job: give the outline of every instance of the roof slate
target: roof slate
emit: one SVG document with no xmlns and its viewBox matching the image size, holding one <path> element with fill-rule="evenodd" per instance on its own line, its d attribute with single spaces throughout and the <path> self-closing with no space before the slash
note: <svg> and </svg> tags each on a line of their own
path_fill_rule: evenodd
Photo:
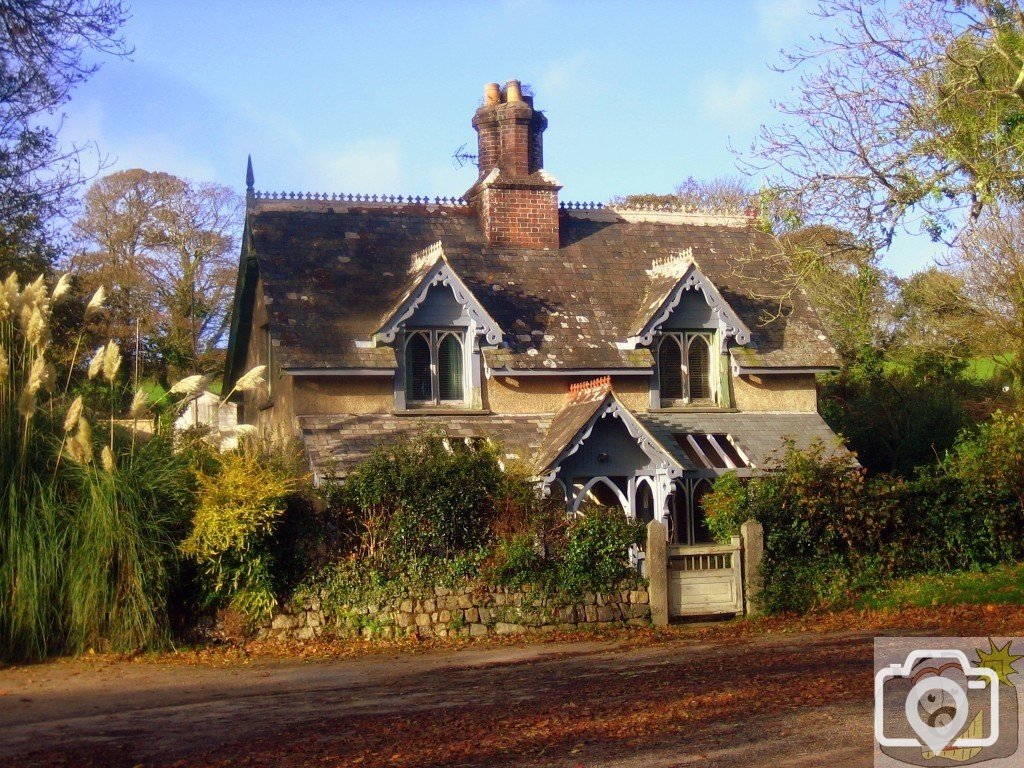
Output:
<svg viewBox="0 0 1024 768">
<path fill-rule="evenodd" d="M 308 459 L 313 470 L 320 478 L 343 475 L 369 456 L 378 445 L 435 431 L 451 439 L 482 438 L 491 440 L 500 445 L 506 460 L 521 462 L 533 471 L 544 472 L 585 426 L 606 400 L 609 391 L 605 390 L 593 397 L 571 398 L 557 414 L 528 415 L 443 415 L 344 414 L 329 416 L 299 416 L 298 420 Z M 785 439 L 792 439 L 800 449 L 819 441 L 837 454 L 849 453 L 817 413 L 666 413 L 648 414 L 631 412 L 636 419 L 686 471 L 702 471 L 686 455 L 673 436 L 691 433 L 728 434 L 758 470 L 763 470 L 773 458 L 780 458 Z"/>
<path fill-rule="evenodd" d="M 249 214 L 252 253 L 257 260 L 278 361 L 285 368 L 394 368 L 393 351 L 356 346 L 369 341 L 384 315 L 410 291 L 414 254 L 439 241 L 452 268 L 505 333 L 506 346 L 484 350 L 490 368 L 554 370 L 648 368 L 654 364 L 648 349 L 620 350 L 615 344 L 624 342 L 653 289 L 648 271 L 655 261 L 690 249 L 701 269 L 750 328 L 754 347 L 745 348 L 744 359 L 761 367 L 834 366 L 839 361 L 806 297 L 794 295 L 791 309 L 769 324 L 759 325 L 760 318 L 779 313 L 770 295 L 775 268 L 765 255 L 772 251 L 772 238 L 750 227 L 628 221 L 613 214 L 580 216 L 564 210 L 560 215 L 561 247 L 558 251 L 489 248 L 471 207 L 455 206 L 257 201 Z"/>
<path fill-rule="evenodd" d="M 308 459 L 313 470 L 319 478 L 340 476 L 368 457 L 378 445 L 435 431 L 451 439 L 480 438 L 493 440 L 501 446 L 505 460 L 528 463 L 541 444 L 552 420 L 552 415 L 437 415 L 342 414 L 329 416 L 299 416 L 298 421 Z"/>
<path fill-rule="evenodd" d="M 533 458 L 533 465 L 540 473 L 547 470 L 599 410 L 611 393 L 610 382 L 606 376 L 593 382 L 574 386 L 563 408 L 556 413 L 540 447 Z"/>
</svg>

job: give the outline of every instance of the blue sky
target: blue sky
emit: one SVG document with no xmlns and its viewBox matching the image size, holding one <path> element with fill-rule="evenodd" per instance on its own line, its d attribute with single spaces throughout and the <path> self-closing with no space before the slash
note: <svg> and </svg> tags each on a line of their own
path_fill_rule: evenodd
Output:
<svg viewBox="0 0 1024 768">
<path fill-rule="evenodd" d="M 97 142 L 115 170 L 138 167 L 223 183 L 243 191 L 246 154 L 253 155 L 257 188 L 268 190 L 460 195 L 476 177 L 473 167 L 456 168 L 450 156 L 461 145 L 476 149 L 470 121 L 486 82 L 516 78 L 531 85 L 550 122 L 545 137 L 545 166 L 563 182 L 562 200 L 604 200 L 616 194 L 669 191 L 688 175 L 705 178 L 738 173 L 729 146 L 748 148 L 760 122 L 773 120 L 770 99 L 786 96 L 793 77 L 770 71 L 780 49 L 804 41 L 814 25 L 809 0 L 695 0 L 615 2 L 559 0 L 315 2 L 136 0 L 125 34 L 136 50 L 130 60 L 105 62 L 99 73 L 77 91 L 67 110 L 66 139 Z M 888 266 L 903 274 L 929 263 L 935 249 L 926 240 L 905 238 L 885 258 Z"/>
</svg>

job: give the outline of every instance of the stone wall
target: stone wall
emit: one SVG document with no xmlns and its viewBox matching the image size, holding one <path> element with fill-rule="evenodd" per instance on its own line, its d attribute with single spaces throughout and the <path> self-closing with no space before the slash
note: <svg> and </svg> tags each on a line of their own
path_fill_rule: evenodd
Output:
<svg viewBox="0 0 1024 768">
<path fill-rule="evenodd" d="M 546 594 L 528 587 L 512 588 L 474 585 L 462 588 L 437 587 L 375 605 L 343 606 L 327 612 L 319 598 L 310 598 L 279 613 L 258 631 L 259 638 L 309 639 L 323 635 L 343 637 L 376 637 L 389 638 L 413 635 L 421 637 L 477 637 L 535 632 L 568 631 L 586 627 L 645 626 L 651 624 L 648 591 L 644 588 L 623 589 L 607 594 L 587 592 L 579 601 L 569 601 L 563 596 Z"/>
</svg>

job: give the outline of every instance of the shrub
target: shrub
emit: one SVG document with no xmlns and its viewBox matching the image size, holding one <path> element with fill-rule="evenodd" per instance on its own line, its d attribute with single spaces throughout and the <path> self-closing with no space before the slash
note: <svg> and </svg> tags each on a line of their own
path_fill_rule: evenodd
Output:
<svg viewBox="0 0 1024 768">
<path fill-rule="evenodd" d="M 548 560 L 539 549 L 535 536 L 531 531 L 507 536 L 497 540 L 487 571 L 487 579 L 498 585 L 516 587 L 531 583 L 543 583 L 548 580 L 550 569 Z"/>
<path fill-rule="evenodd" d="M 570 594 L 576 594 L 586 590 L 593 591 L 606 591 L 614 588 L 625 578 L 635 574 L 628 564 L 627 555 L 630 547 L 641 542 L 645 532 L 643 524 L 624 515 L 621 509 L 596 506 L 586 506 L 581 515 L 572 520 L 567 529 L 564 551 L 558 554 L 558 586 Z"/>
<path fill-rule="evenodd" d="M 931 465 L 954 444 L 962 430 L 970 427 L 978 416 L 974 411 L 989 412 L 987 404 L 1000 395 L 994 382 L 984 382 L 967 375 L 965 363 L 928 354 L 912 355 L 900 362 L 885 361 L 876 353 L 825 379 L 821 396 L 821 413 L 834 430 L 845 437 L 863 465 L 871 472 L 891 473 L 911 478 L 916 468 Z"/>
<path fill-rule="evenodd" d="M 823 605 L 842 603 L 888 579 L 955 570 L 979 569 L 1024 559 L 1024 468 L 1024 418 L 999 412 L 975 430 L 965 430 L 939 464 L 917 469 L 910 478 L 879 474 L 869 479 L 843 457 L 828 455 L 820 445 L 802 452 L 789 445 L 771 473 L 744 483 L 734 477 L 721 478 L 705 500 L 711 529 L 719 536 L 731 533 L 739 521 L 752 516 L 764 525 L 765 539 L 763 608 L 770 611 L 804 610 Z"/>
<path fill-rule="evenodd" d="M 494 515 L 494 498 L 502 483 L 502 475 L 496 451 L 487 445 L 475 450 L 461 443 L 451 443 L 436 435 L 428 435 L 378 447 L 371 456 L 346 478 L 341 494 L 343 503 L 352 517 L 356 533 L 354 546 L 363 557 L 386 569 L 400 570 L 404 561 L 432 557 L 446 557 L 477 548 L 486 542 L 490 523 Z"/>
<path fill-rule="evenodd" d="M 169 591 L 177 564 L 176 544 L 191 504 L 189 469 L 174 456 L 170 442 L 157 438 L 143 444 L 114 427 L 114 409 L 122 397 L 120 348 L 110 341 L 92 355 L 82 394 L 72 399 L 57 387 L 73 379 L 88 317 L 101 309 L 100 292 L 89 303 L 85 319 L 76 317 L 78 341 L 70 355 L 69 372 L 59 375 L 50 361 L 55 355 L 51 344 L 53 307 L 66 297 L 71 282 L 67 275 L 50 291 L 42 278 L 22 288 L 13 275 L 0 285 L 0 658 L 40 658 L 54 652 L 73 651 L 102 643 L 121 651 L 156 643 L 166 635 Z M 106 421 L 102 430 L 94 439 L 92 425 Z"/>
<path fill-rule="evenodd" d="M 159 437 L 137 448 L 132 454 L 121 453 L 124 460 L 115 473 L 93 466 L 75 466 L 72 471 L 78 491 L 74 524 L 68 532 L 67 582 L 69 621 L 68 650 L 78 651 L 104 644 L 115 650 L 131 650 L 145 647 L 164 638 L 168 630 L 169 599 L 178 570 L 178 547 L 192 504 L 191 473 L 186 461 L 174 452 L 170 441 Z"/>
<path fill-rule="evenodd" d="M 205 605 L 212 607 L 230 605 L 252 621 L 270 616 L 277 602 L 274 575 L 274 559 L 271 547 L 272 536 L 285 508 L 286 497 L 295 489 L 295 482 L 282 469 L 250 447 L 217 456 L 218 468 L 216 473 L 200 473 L 198 477 L 198 503 L 190 532 L 181 546 L 182 551 L 198 564 Z"/>
<path fill-rule="evenodd" d="M 739 535 L 741 526 L 749 517 L 747 491 L 747 483 L 731 472 L 715 480 L 712 492 L 705 495 L 702 501 L 708 529 L 715 540 L 721 543 L 728 543 L 732 536 Z"/>
</svg>

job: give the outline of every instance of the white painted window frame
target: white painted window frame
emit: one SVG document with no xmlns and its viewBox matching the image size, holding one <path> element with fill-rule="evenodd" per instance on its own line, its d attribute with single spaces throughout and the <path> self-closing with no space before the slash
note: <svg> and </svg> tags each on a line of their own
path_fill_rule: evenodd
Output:
<svg viewBox="0 0 1024 768">
<path fill-rule="evenodd" d="M 706 343 L 709 357 L 709 385 L 711 392 L 711 400 L 713 404 L 719 404 L 719 367 L 716 363 L 715 331 L 701 330 L 686 330 L 682 331 L 665 331 L 659 334 L 655 354 L 655 366 L 654 383 L 657 390 L 657 407 L 662 408 L 666 407 L 687 406 L 693 404 L 690 393 L 689 351 L 694 339 L 701 339 Z M 661 345 L 668 340 L 679 345 L 681 352 L 682 400 L 665 401 L 661 396 L 661 374 L 660 357 Z"/>
<path fill-rule="evenodd" d="M 471 362 L 467 353 L 467 344 L 468 334 L 464 328 L 409 328 L 404 332 L 402 347 L 403 373 L 407 376 L 407 347 L 410 340 L 418 335 L 426 338 L 430 354 L 431 400 L 413 400 L 409 392 L 405 393 L 407 407 L 462 407 L 467 404 L 471 388 L 469 377 Z M 454 336 L 460 345 L 462 361 L 462 398 L 458 400 L 444 400 L 440 399 L 439 354 L 440 347 L 446 336 Z"/>
</svg>

